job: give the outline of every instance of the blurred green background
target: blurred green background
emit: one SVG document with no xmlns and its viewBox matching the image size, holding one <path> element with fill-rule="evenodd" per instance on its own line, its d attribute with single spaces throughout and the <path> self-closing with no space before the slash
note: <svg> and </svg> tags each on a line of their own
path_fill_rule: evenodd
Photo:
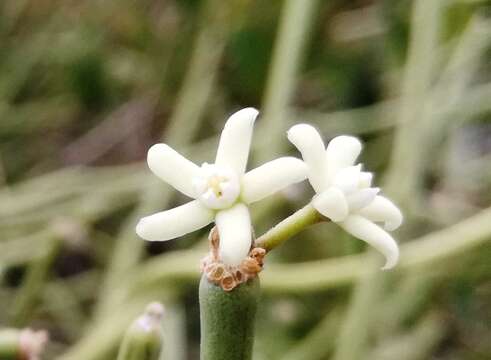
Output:
<svg viewBox="0 0 491 360">
<path fill-rule="evenodd" d="M 491 359 L 491 210 L 485 210 L 491 203 L 491 2 L 475 0 L 227 0 L 2 0 L 0 8 L 0 326 L 48 329 L 52 338 L 44 358 L 70 360 L 112 359 L 125 327 L 152 299 L 166 304 L 165 334 L 167 359 L 197 359 L 199 355 L 199 320 L 197 291 L 199 260 L 206 252 L 207 229 L 170 242 L 146 244 L 133 233 L 138 217 L 182 203 L 183 199 L 151 174 L 143 160 L 150 145 L 163 140 L 197 161 L 213 160 L 220 129 L 229 113 L 251 105 L 261 110 L 254 137 L 250 168 L 285 152 L 298 156 L 284 134 L 294 122 L 310 122 L 319 128 L 326 140 L 340 134 L 358 135 L 366 145 L 361 159 L 367 169 L 377 173 L 375 183 L 402 208 L 407 220 L 396 235 L 401 247 L 401 264 L 393 272 L 379 272 L 364 244 L 329 224 L 320 224 L 296 237 L 270 255 L 262 275 L 263 296 L 257 327 L 255 359 L 409 360 L 413 359 L 470 360 Z M 251 208 L 257 235 L 308 202 L 312 192 L 306 184 L 293 187 Z"/>
</svg>

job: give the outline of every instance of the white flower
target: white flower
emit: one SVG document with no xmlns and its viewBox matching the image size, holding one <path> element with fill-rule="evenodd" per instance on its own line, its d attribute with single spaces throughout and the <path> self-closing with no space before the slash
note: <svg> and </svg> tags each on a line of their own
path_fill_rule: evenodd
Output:
<svg viewBox="0 0 491 360">
<path fill-rule="evenodd" d="M 352 235 L 365 241 L 381 252 L 386 258 L 385 270 L 392 267 L 398 262 L 399 252 L 397 244 L 390 234 L 386 230 L 391 231 L 399 227 L 402 222 L 402 215 L 399 209 L 388 199 L 378 194 L 381 189 L 371 187 L 372 174 L 362 171 L 361 164 L 354 165 L 356 160 L 363 147 L 357 138 L 349 136 L 339 136 L 330 141 L 326 150 L 322 140 L 316 129 L 306 124 L 299 124 L 292 127 L 288 132 L 288 138 L 300 151 L 309 169 L 308 178 L 316 193 L 311 204 L 322 214 L 338 224 Z M 384 222 L 384 230 L 373 222 Z"/>
<path fill-rule="evenodd" d="M 278 191 L 291 184 L 305 180 L 307 173 L 307 167 L 300 159 L 285 157 L 274 160 L 246 173 L 245 172 L 251 140 L 254 122 L 258 114 L 257 109 L 245 108 L 233 114 L 228 120 L 222 132 L 214 165 L 205 163 L 200 167 L 188 160 L 165 144 L 156 144 L 150 148 L 147 159 L 149 167 L 156 175 L 179 191 L 195 200 L 175 208 L 142 218 L 136 228 L 137 235 L 149 241 L 163 241 L 172 239 L 201 228 L 215 220 L 220 237 L 219 254 L 222 261 L 226 264 L 236 266 L 247 256 L 251 246 L 251 222 L 247 204 L 260 200 Z"/>
</svg>

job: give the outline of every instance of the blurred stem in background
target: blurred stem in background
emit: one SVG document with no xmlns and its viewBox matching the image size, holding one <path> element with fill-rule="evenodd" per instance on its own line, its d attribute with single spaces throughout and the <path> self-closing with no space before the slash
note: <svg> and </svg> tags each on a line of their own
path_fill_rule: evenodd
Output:
<svg viewBox="0 0 491 360">
<path fill-rule="evenodd" d="M 62 245 L 63 237 L 58 234 L 54 233 L 46 245 L 46 252 L 44 256 L 33 260 L 28 268 L 25 278 L 13 301 L 11 320 L 15 326 L 26 326 L 32 314 L 35 304 L 38 300 L 43 286 L 47 280 L 54 261 L 58 255 Z"/>
<path fill-rule="evenodd" d="M 415 0 L 412 5 L 409 48 L 401 86 L 401 94 L 400 109 L 395 134 L 392 157 L 387 178 L 387 191 L 397 204 L 406 209 L 414 210 L 414 199 L 420 200 L 421 178 L 424 152 L 423 154 L 420 140 L 422 136 L 421 132 L 424 126 L 427 98 L 430 94 L 430 87 L 435 77 L 436 59 L 434 55 L 438 47 L 440 34 L 442 1 L 438 0 L 433 1 Z M 379 308 L 380 301 L 384 296 L 389 278 L 387 274 L 374 273 L 375 267 L 369 272 L 373 274 L 371 279 L 362 278 L 357 281 L 352 296 L 351 304 L 347 311 L 346 319 L 342 324 L 340 331 L 340 339 L 334 355 L 334 360 L 354 360 L 362 358 L 366 352 L 369 345 L 368 340 L 376 320 L 373 316 Z M 406 223 L 411 214 L 406 212 L 405 217 Z"/>
<path fill-rule="evenodd" d="M 285 122 L 289 117 L 289 111 L 291 107 L 291 101 L 296 87 L 302 56 L 307 45 L 317 6 L 319 0 L 286 0 L 283 5 L 277 37 L 275 43 L 271 64 L 262 104 L 262 115 L 264 124 L 262 130 L 269 136 L 268 151 L 261 151 L 258 155 L 265 157 L 277 156 L 281 151 L 284 138 L 283 134 L 286 130 Z M 261 158 L 261 162 L 268 159 Z"/>
<path fill-rule="evenodd" d="M 430 1 L 416 0 L 412 4 L 411 28 L 408 54 L 401 86 L 401 100 L 399 104 L 399 112 L 390 167 L 387 177 L 387 191 L 393 196 L 395 201 L 399 200 L 400 204 L 404 208 L 413 208 L 409 202 L 421 198 L 420 189 L 422 158 L 424 158 L 424 153 L 421 146 L 414 146 L 420 143 L 422 129 L 426 120 L 424 114 L 426 110 L 426 100 L 430 92 L 430 87 L 435 78 L 435 69 L 439 59 L 434 56 L 438 48 L 441 25 L 441 9 L 443 4 L 441 0 Z"/>
<path fill-rule="evenodd" d="M 429 165 L 424 154 L 434 151 L 439 140 L 435 135 L 441 136 L 449 129 L 449 123 L 440 121 L 432 115 L 436 112 L 443 113 L 456 104 L 456 100 L 464 94 L 469 84 L 469 80 L 476 67 L 476 60 L 480 58 L 490 34 L 478 18 L 472 19 L 460 39 L 449 61 L 432 90 L 431 85 L 437 77 L 435 64 L 442 60 L 431 55 L 438 47 L 442 14 L 444 3 L 437 1 L 428 2 L 415 0 L 413 7 L 409 53 L 402 86 L 401 110 L 395 138 L 393 157 L 388 175 L 388 190 L 410 212 L 406 214 L 406 221 L 422 209 L 423 190 L 423 180 Z M 348 319 L 341 331 L 341 341 L 334 359 L 340 360 L 359 359 L 365 352 L 368 335 L 375 324 L 372 320 L 361 324 L 365 331 L 353 331 L 353 327 L 360 328 L 360 316 L 356 312 L 356 304 L 362 302 L 366 308 L 377 308 L 378 302 L 374 295 L 383 296 L 384 290 L 380 290 L 375 287 L 364 287 L 361 281 L 356 287 L 353 297 L 353 305 L 348 312 Z M 421 282 L 411 289 L 418 294 L 424 289 L 425 282 Z M 437 339 L 441 338 L 442 327 L 436 327 L 432 336 Z M 389 277 L 379 274 L 378 280 L 388 283 Z M 393 314 L 392 328 L 397 328 L 397 314 Z M 414 359 L 426 357 L 425 352 L 414 355 Z M 431 346 L 426 346 L 427 351 L 433 350 Z M 468 234 L 460 234 L 466 238 Z M 353 347 L 353 343 L 361 345 Z"/>
</svg>

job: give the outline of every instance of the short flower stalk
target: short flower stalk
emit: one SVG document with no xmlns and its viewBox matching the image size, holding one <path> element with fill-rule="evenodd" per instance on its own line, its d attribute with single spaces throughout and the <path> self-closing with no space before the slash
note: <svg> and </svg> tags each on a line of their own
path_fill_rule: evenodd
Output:
<svg viewBox="0 0 491 360">
<path fill-rule="evenodd" d="M 397 265 L 399 250 L 396 242 L 389 232 L 401 226 L 403 216 L 396 205 L 380 194 L 380 189 L 372 186 L 373 174 L 365 171 L 355 162 L 362 150 L 361 141 L 348 135 L 333 138 L 326 148 L 319 134 L 312 126 L 305 124 L 294 125 L 288 132 L 288 139 L 301 153 L 303 160 L 292 157 L 283 157 L 269 162 L 247 172 L 246 168 L 254 123 L 258 115 L 258 110 L 247 108 L 233 114 L 227 121 L 221 135 L 214 164 L 195 165 L 165 144 L 154 145 L 148 152 L 148 165 L 156 175 L 193 200 L 181 206 L 142 218 L 135 229 L 139 236 L 150 241 L 164 241 L 179 237 L 214 222 L 215 226 L 209 234 L 210 252 L 201 262 L 202 277 L 200 284 L 201 339 L 201 360 L 246 360 L 252 357 L 254 320 L 259 296 L 259 283 L 258 274 L 262 271 L 266 254 L 307 227 L 322 222 L 334 222 L 349 233 L 374 247 L 386 257 L 385 270 Z M 255 240 L 248 206 L 307 178 L 316 194 L 309 203 Z"/>
</svg>

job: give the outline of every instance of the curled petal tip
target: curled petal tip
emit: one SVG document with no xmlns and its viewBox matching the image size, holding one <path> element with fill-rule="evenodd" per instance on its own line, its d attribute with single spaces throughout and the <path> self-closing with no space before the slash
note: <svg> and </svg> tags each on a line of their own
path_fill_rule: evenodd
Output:
<svg viewBox="0 0 491 360">
<path fill-rule="evenodd" d="M 386 263 L 383 267 L 384 270 L 392 268 L 397 264 L 399 256 L 399 250 L 396 242 L 389 233 L 369 220 L 359 215 L 350 215 L 346 220 L 340 223 L 343 228 L 354 236 L 366 242 L 383 254 L 386 259 Z"/>
<path fill-rule="evenodd" d="M 361 152 L 362 148 L 362 144 L 357 138 L 350 136 L 343 135 L 334 138 L 329 143 L 326 149 L 326 152 L 330 176 L 334 176 L 339 170 L 353 165 Z"/>
<path fill-rule="evenodd" d="M 135 228 L 135 230 L 136 234 L 142 238 L 143 238 L 142 233 L 143 235 L 143 231 L 144 225 L 142 224 L 142 220 L 144 219 L 140 219 L 137 224 Z"/>
<path fill-rule="evenodd" d="M 215 164 L 222 166 L 226 166 L 236 171 L 238 175 L 243 175 L 247 163 L 252 136 L 254 123 L 259 113 L 255 108 L 246 108 L 236 112 L 230 116 L 226 122 L 223 130 L 221 134 Z"/>
<path fill-rule="evenodd" d="M 164 241 L 176 238 L 201 228 L 207 225 L 213 220 L 214 212 L 202 205 L 200 201 L 194 200 L 178 207 L 164 211 L 148 216 L 141 218 L 136 227 L 136 233 L 142 238 L 149 241 Z"/>
<path fill-rule="evenodd" d="M 297 124 L 290 128 L 287 133 L 287 136 L 290 142 L 299 150 L 302 155 L 303 159 L 308 166 L 309 170 L 309 180 L 316 192 L 322 192 L 327 187 L 327 170 L 325 162 L 325 148 L 321 137 L 317 130 L 312 126 L 307 124 Z"/>
<path fill-rule="evenodd" d="M 148 241 L 152 241 L 152 240 L 148 235 L 146 229 L 147 231 L 147 224 L 145 218 L 143 218 L 139 220 L 135 228 L 136 234 L 141 238 Z"/>
<path fill-rule="evenodd" d="M 399 208 L 387 198 L 383 196 L 377 195 L 372 203 L 371 203 L 366 207 L 360 210 L 360 214 L 375 222 L 380 222 L 384 224 L 384 229 L 388 231 L 392 231 L 398 228 L 402 224 L 403 220 L 403 215 Z"/>
<path fill-rule="evenodd" d="M 332 139 L 329 143 L 329 147 L 338 148 L 353 151 L 351 152 L 359 154 L 360 153 L 362 148 L 362 144 L 360 140 L 357 138 L 353 136 L 345 135 L 341 135 Z"/>
<path fill-rule="evenodd" d="M 240 110 L 232 114 L 229 118 L 226 124 L 226 126 L 235 122 L 243 122 L 247 121 L 251 123 L 251 125 L 253 124 L 259 114 L 258 110 L 252 107 L 248 107 Z"/>
<path fill-rule="evenodd" d="M 384 228 L 388 231 L 393 231 L 400 227 L 402 224 L 403 220 L 403 216 L 401 211 L 397 208 L 393 211 L 391 218 L 384 223 Z"/>
<path fill-rule="evenodd" d="M 385 254 L 386 258 L 386 262 L 382 268 L 380 269 L 383 270 L 389 270 L 393 268 L 397 265 L 399 258 L 399 251 L 397 247 L 395 247 L 394 251 L 389 254 Z"/>
<path fill-rule="evenodd" d="M 318 135 L 317 131 L 312 125 L 301 123 L 303 124 L 298 124 L 291 127 L 287 132 L 287 136 L 290 142 L 291 142 L 298 147 L 298 144 L 308 143 L 309 140 L 315 140 Z"/>
<path fill-rule="evenodd" d="M 150 147 L 148 151 L 149 153 L 158 150 L 164 150 L 171 149 L 167 144 L 161 143 L 156 143 Z"/>
<path fill-rule="evenodd" d="M 198 175 L 200 170 L 198 166 L 193 163 L 167 145 L 160 143 L 152 146 L 149 150 L 147 156 L 147 162 L 149 167 L 153 173 L 179 191 L 188 196 L 193 197 L 194 191 L 192 183 L 192 179 Z"/>
</svg>

